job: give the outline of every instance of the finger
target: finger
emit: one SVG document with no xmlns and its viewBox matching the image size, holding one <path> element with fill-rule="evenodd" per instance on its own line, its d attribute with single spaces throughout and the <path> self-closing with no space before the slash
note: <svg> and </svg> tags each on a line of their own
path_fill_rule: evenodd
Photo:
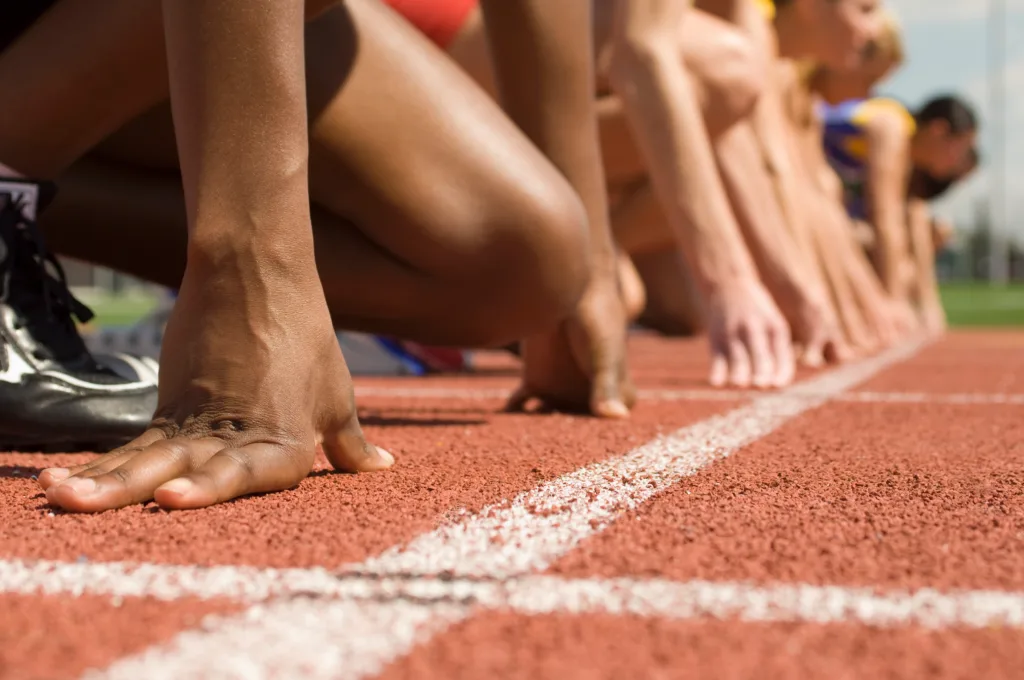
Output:
<svg viewBox="0 0 1024 680">
<path fill-rule="evenodd" d="M 776 387 L 782 387 L 791 383 L 795 377 L 796 369 L 796 361 L 793 351 L 792 341 L 788 326 L 783 323 L 770 330 L 769 340 L 775 363 L 775 372 L 773 378 L 772 385 Z"/>
<path fill-rule="evenodd" d="M 503 410 L 507 412 L 522 412 L 526 410 L 526 406 L 533 396 L 532 392 L 525 384 L 521 384 L 507 400 Z"/>
<path fill-rule="evenodd" d="M 823 356 L 825 360 L 831 364 L 841 364 L 850 361 L 853 357 L 853 352 L 842 337 L 833 337 L 826 344 L 823 351 Z"/>
<path fill-rule="evenodd" d="M 765 388 L 771 386 L 775 375 L 775 361 L 769 343 L 766 330 L 758 329 L 744 333 L 751 366 L 751 374 L 750 381 L 756 388 Z"/>
<path fill-rule="evenodd" d="M 189 474 L 172 479 L 155 489 L 152 497 L 164 509 L 192 509 L 205 507 L 250 494 L 285 490 L 298 484 L 310 471 L 298 462 L 305 458 L 292 453 L 280 445 L 265 443 L 254 443 L 241 448 L 225 449 L 214 455 L 197 470 Z"/>
<path fill-rule="evenodd" d="M 88 471 L 102 468 L 106 471 L 112 469 L 136 452 L 165 437 L 164 433 L 157 429 L 150 429 L 127 444 L 102 455 L 87 463 L 66 468 L 47 468 L 41 472 L 37 481 L 44 491 L 55 484 L 63 481 L 69 477 L 79 475 Z"/>
<path fill-rule="evenodd" d="M 599 417 L 620 419 L 629 417 L 629 410 L 621 390 L 625 361 L 624 336 L 592 347 L 591 354 L 593 358 L 593 374 L 590 399 L 590 412 Z"/>
<path fill-rule="evenodd" d="M 751 378 L 751 360 L 746 347 L 738 338 L 731 340 L 728 345 L 728 358 L 730 371 L 729 382 L 736 387 L 749 387 Z"/>
<path fill-rule="evenodd" d="M 808 368 L 818 368 L 822 366 L 825 360 L 825 343 L 823 337 L 817 333 L 799 350 L 799 356 L 800 364 Z"/>
<path fill-rule="evenodd" d="M 47 490 L 47 498 L 51 503 L 67 510 L 79 512 L 96 512 L 119 508 L 151 500 L 155 489 L 161 485 L 185 473 L 196 460 L 204 460 L 225 446 L 222 440 L 213 437 L 194 440 L 175 439 L 159 441 L 143 450 L 137 452 L 114 469 L 94 476 L 73 476 Z"/>
<path fill-rule="evenodd" d="M 629 371 L 627 363 L 623 362 L 621 369 L 620 383 L 621 385 L 620 391 L 624 402 L 627 408 L 631 409 L 636 405 L 637 399 L 637 391 Z"/>
<path fill-rule="evenodd" d="M 367 441 L 356 418 L 352 418 L 346 425 L 325 436 L 322 445 L 326 456 L 336 470 L 346 472 L 369 472 L 387 469 L 394 465 L 394 457 L 387 451 L 376 447 Z"/>
<path fill-rule="evenodd" d="M 725 354 L 722 350 L 713 349 L 712 359 L 709 374 L 709 382 L 712 387 L 723 387 L 726 383 L 728 376 L 729 363 Z"/>
</svg>

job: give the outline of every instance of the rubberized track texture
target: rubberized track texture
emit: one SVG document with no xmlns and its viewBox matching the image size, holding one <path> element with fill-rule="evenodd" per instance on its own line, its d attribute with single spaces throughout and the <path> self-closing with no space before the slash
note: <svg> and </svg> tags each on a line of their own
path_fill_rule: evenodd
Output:
<svg viewBox="0 0 1024 680">
<path fill-rule="evenodd" d="M 1024 678 L 1024 333 L 975 332 L 903 345 L 868 359 L 808 375 L 781 392 L 713 391 L 702 387 L 705 349 L 702 343 L 635 337 L 631 348 L 642 400 L 629 423 L 562 415 L 500 414 L 501 397 L 515 384 L 514 367 L 498 358 L 473 377 L 358 380 L 357 389 L 366 431 L 399 459 L 394 471 L 370 475 L 315 474 L 291 491 L 236 501 L 204 511 L 168 513 L 147 506 L 90 516 L 54 512 L 31 479 L 45 466 L 83 460 L 88 456 L 0 455 L 0 679 L 366 678 L 871 678 Z"/>
</svg>

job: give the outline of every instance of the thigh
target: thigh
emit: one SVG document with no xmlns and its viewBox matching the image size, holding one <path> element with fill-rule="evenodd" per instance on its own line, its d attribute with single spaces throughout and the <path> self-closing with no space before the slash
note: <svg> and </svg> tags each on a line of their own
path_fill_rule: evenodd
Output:
<svg viewBox="0 0 1024 680">
<path fill-rule="evenodd" d="M 345 8 L 335 8 L 309 26 L 307 33 L 307 76 L 311 115 L 311 193 L 316 204 L 352 221 L 367 237 L 399 258 L 427 270 L 474 267 L 466 258 L 488 243 L 532 241 L 551 221 L 524 222 L 527 211 L 564 205 L 573 193 L 567 182 L 504 114 L 498 105 L 470 80 L 444 53 L 386 7 L 371 0 L 350 0 Z M 359 33 L 355 49 L 339 54 L 338 44 L 353 31 Z"/>
</svg>

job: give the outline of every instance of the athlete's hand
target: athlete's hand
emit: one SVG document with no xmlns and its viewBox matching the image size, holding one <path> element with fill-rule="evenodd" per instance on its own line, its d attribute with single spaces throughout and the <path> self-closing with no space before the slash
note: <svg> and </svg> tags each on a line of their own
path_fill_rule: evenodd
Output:
<svg viewBox="0 0 1024 680">
<path fill-rule="evenodd" d="M 940 302 L 929 302 L 923 306 L 920 313 L 921 325 L 925 333 L 932 335 L 940 335 L 947 330 L 947 318 L 943 307 Z"/>
<path fill-rule="evenodd" d="M 393 457 L 365 441 L 355 410 L 351 380 L 332 327 L 324 296 L 311 259 L 305 276 L 285 271 L 283 279 L 272 280 L 280 267 L 265 267 L 246 283 L 230 263 L 208 277 L 187 271 L 176 306 L 168 322 L 162 351 L 159 406 L 151 428 L 134 441 L 87 464 L 69 469 L 53 468 L 43 471 L 39 480 L 52 504 L 69 510 L 91 512 L 117 508 L 154 499 L 164 509 L 200 508 L 248 494 L 281 490 L 296 486 L 311 471 L 319 444 L 336 470 L 371 471 L 391 467 Z"/>
<path fill-rule="evenodd" d="M 791 382 L 796 371 L 790 329 L 783 316 L 761 282 L 753 278 L 735 279 L 706 297 L 708 330 L 712 359 L 709 379 L 713 386 L 732 385 L 738 387 L 754 386 L 763 388 L 783 386 Z"/>
<path fill-rule="evenodd" d="M 800 304 L 787 315 L 791 328 L 799 362 L 804 366 L 810 368 L 817 368 L 827 363 L 832 364 L 844 362 L 852 358 L 852 351 L 847 343 L 835 311 L 826 295 L 822 290 L 820 295 L 811 294 L 803 295 Z"/>
<path fill-rule="evenodd" d="M 587 411 L 596 416 L 610 418 L 626 418 L 635 401 L 635 391 L 629 378 L 626 360 L 627 320 L 623 302 L 615 275 L 594 277 L 573 314 L 551 331 L 529 337 L 522 342 L 523 373 L 520 385 L 510 398 L 506 408 L 513 411 L 523 411 L 531 401 L 538 401 L 543 408 L 571 411 Z"/>
</svg>

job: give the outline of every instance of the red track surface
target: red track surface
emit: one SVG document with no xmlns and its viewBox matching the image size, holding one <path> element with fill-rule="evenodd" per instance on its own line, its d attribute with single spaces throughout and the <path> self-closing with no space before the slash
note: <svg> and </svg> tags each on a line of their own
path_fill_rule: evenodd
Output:
<svg viewBox="0 0 1024 680">
<path fill-rule="evenodd" d="M 1024 333 L 957 333 L 846 385 L 813 376 L 817 390 L 835 390 L 821 406 L 795 391 L 759 406 L 743 396 L 701 399 L 706 353 L 701 343 L 635 338 L 634 375 L 643 390 L 691 390 L 643 401 L 628 424 L 565 416 L 501 415 L 499 393 L 515 385 L 514 364 L 492 356 L 477 377 L 358 380 L 365 430 L 399 459 L 393 472 L 359 476 L 318 473 L 293 490 L 196 512 L 168 513 L 138 507 L 91 517 L 52 512 L 30 478 L 44 467 L 88 457 L 0 453 L 0 679 L 97 677 L 676 678 L 1009 678 L 1024 674 L 1024 344 Z M 676 470 L 661 491 L 648 498 L 666 478 L 629 467 L 593 468 L 684 427 L 650 452 L 653 460 L 685 459 L 705 449 L 730 453 L 721 428 L 701 421 L 747 407 L 727 428 L 751 430 L 731 457 Z M 167 565 L 158 577 L 136 566 Z M 565 477 L 589 465 L 585 478 Z M 967 392 L 980 401 L 957 402 Z"/>
</svg>

